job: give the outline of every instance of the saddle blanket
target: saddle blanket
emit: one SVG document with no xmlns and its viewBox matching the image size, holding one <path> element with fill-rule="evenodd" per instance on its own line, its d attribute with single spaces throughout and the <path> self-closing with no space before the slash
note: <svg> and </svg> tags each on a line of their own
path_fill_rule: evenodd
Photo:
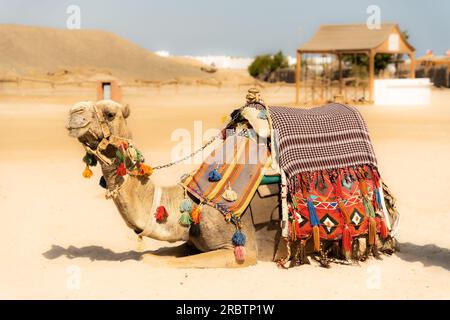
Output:
<svg viewBox="0 0 450 320">
<path fill-rule="evenodd" d="M 182 179 L 181 185 L 195 197 L 200 201 L 216 208 L 224 214 L 230 213 L 237 217 L 243 213 L 250 202 L 260 183 L 264 175 L 265 170 L 270 166 L 271 160 L 270 153 L 266 143 L 260 143 L 256 140 L 248 136 L 240 134 L 235 134 L 227 137 L 220 146 L 216 150 L 212 152 L 196 172 Z M 215 169 L 221 177 L 218 181 L 211 181 L 210 174 Z M 235 200 L 233 201 L 224 195 L 227 191 L 235 192 Z"/>
<path fill-rule="evenodd" d="M 307 109 L 280 107 L 270 107 L 269 111 L 274 131 L 280 165 L 289 180 L 294 180 L 297 175 L 301 173 L 352 167 L 364 165 L 377 166 L 375 154 L 369 136 L 367 126 L 361 115 L 356 108 L 340 104 L 333 103 L 319 107 Z"/>
</svg>

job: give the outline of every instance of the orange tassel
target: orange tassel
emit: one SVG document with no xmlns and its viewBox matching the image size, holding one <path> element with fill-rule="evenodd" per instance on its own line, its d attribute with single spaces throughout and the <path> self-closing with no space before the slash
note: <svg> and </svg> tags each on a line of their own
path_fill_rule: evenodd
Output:
<svg viewBox="0 0 450 320">
<path fill-rule="evenodd" d="M 384 220 L 385 219 L 381 219 L 380 224 L 380 235 L 382 239 L 386 239 L 388 235 L 388 232 L 386 224 Z"/>
<path fill-rule="evenodd" d="M 346 225 L 347 224 L 350 224 L 350 218 L 348 214 L 347 210 L 342 200 L 339 200 L 338 203 L 338 207 L 342 214 L 345 220 Z"/>
<path fill-rule="evenodd" d="M 87 178 L 88 179 L 92 177 L 93 173 L 90 169 L 88 165 L 87 164 L 82 174 L 84 178 Z"/>
<path fill-rule="evenodd" d="M 143 176 L 147 176 L 147 177 L 151 176 L 153 172 L 153 168 L 152 168 L 149 166 L 142 163 L 140 163 L 139 174 L 139 175 Z"/>
<path fill-rule="evenodd" d="M 360 179 L 359 181 L 359 185 L 361 192 L 363 196 L 366 196 L 368 193 L 367 185 L 365 179 Z"/>
<path fill-rule="evenodd" d="M 343 231 L 342 242 L 342 247 L 344 252 L 346 256 L 350 256 L 352 251 L 352 238 L 350 230 L 351 229 L 347 226 L 345 226 Z"/>
<path fill-rule="evenodd" d="M 313 228 L 313 232 L 314 250 L 315 252 L 319 252 L 320 250 L 320 239 L 319 226 L 314 226 Z"/>
<path fill-rule="evenodd" d="M 194 224 L 198 224 L 200 222 L 201 216 L 201 208 L 200 206 L 196 206 L 191 213 L 191 218 Z"/>
<path fill-rule="evenodd" d="M 371 245 L 375 245 L 376 243 L 376 222 L 374 218 L 372 217 L 370 217 L 369 220 L 369 231 L 368 244 Z"/>
</svg>

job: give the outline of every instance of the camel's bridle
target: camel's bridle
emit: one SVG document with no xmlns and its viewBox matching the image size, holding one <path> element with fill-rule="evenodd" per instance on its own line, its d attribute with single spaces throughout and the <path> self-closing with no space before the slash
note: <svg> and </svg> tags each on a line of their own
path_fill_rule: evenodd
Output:
<svg viewBox="0 0 450 320">
<path fill-rule="evenodd" d="M 112 165 L 112 160 L 104 155 L 103 153 L 110 144 L 118 148 L 125 142 L 129 142 L 129 139 L 124 138 L 112 135 L 106 120 L 105 120 L 103 112 L 94 104 L 93 106 L 95 115 L 100 126 L 103 134 L 103 138 L 94 150 L 84 143 L 83 145 L 86 151 L 91 154 L 96 156 L 99 160 L 108 165 Z M 97 135 L 89 127 L 89 131 L 95 136 Z"/>
</svg>

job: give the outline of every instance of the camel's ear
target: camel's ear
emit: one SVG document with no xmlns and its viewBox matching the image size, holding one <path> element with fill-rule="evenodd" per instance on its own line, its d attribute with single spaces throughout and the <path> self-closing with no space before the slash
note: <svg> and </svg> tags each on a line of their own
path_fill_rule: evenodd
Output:
<svg viewBox="0 0 450 320">
<path fill-rule="evenodd" d="M 130 109 L 129 104 L 126 104 L 126 105 L 122 107 L 122 113 L 124 118 L 128 118 L 130 114 Z"/>
</svg>

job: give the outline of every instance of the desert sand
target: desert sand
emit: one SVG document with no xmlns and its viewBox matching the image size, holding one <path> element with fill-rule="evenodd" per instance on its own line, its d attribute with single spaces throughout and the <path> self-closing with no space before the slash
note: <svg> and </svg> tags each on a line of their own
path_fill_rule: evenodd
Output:
<svg viewBox="0 0 450 320">
<path fill-rule="evenodd" d="M 242 269 L 178 269 L 165 267 L 156 260 L 148 262 L 140 261 L 141 255 L 171 245 L 146 238 L 144 248 L 140 247 L 134 234 L 125 224 L 111 201 L 105 200 L 104 191 L 98 185 L 101 170 L 94 168 L 94 178 L 87 180 L 81 177 L 83 149 L 74 139 L 69 138 L 64 127 L 69 108 L 76 101 L 86 99 L 85 95 L 25 95 L 21 97 L 0 96 L 0 211 L 3 219 L 0 232 L 0 298 L 51 299 L 112 298 L 129 299 L 397 299 L 449 299 L 450 259 L 450 172 L 447 167 L 450 162 L 450 91 L 433 89 L 431 105 L 417 107 L 387 107 L 364 106 L 360 107 L 369 127 L 383 177 L 397 197 L 398 208 L 402 218 L 398 239 L 401 251 L 391 257 L 384 256 L 382 261 L 372 259 L 354 266 L 333 264 L 331 269 L 324 269 L 315 264 L 283 270 L 270 262 L 260 262 L 255 266 Z M 192 132 L 194 120 L 202 121 L 203 131 L 221 126 L 220 118 L 243 103 L 247 87 L 168 87 L 159 90 L 143 89 L 124 92 L 125 102 L 130 103 L 132 112 L 128 123 L 148 162 L 155 165 L 170 161 L 170 152 L 176 142 L 170 140 L 174 129 L 184 128 Z M 261 92 L 269 105 L 281 105 L 293 100 L 293 87 L 267 87 Z M 155 182 L 165 184 L 175 184 L 180 175 L 196 165 L 184 165 L 154 173 Z"/>
</svg>

